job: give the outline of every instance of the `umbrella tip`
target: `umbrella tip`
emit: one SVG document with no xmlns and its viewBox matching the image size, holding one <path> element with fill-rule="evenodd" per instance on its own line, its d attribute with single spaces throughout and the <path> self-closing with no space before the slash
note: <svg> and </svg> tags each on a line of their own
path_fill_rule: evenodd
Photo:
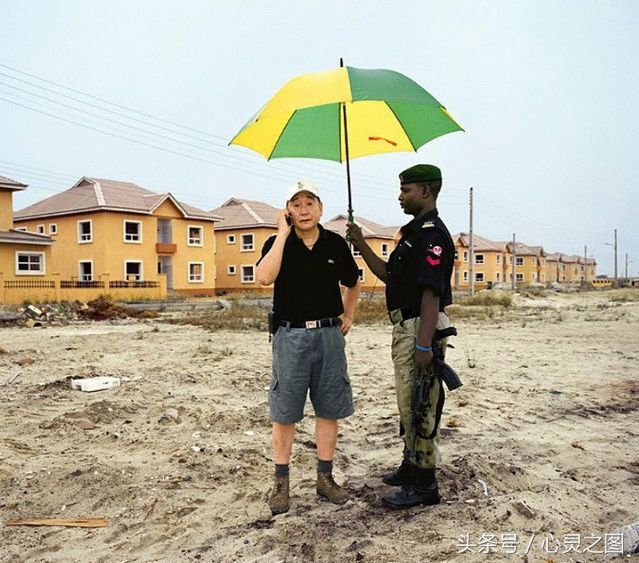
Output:
<svg viewBox="0 0 639 563">
<path fill-rule="evenodd" d="M 344 65 L 343 60 L 344 59 L 340 57 L 340 67 L 343 67 Z"/>
</svg>

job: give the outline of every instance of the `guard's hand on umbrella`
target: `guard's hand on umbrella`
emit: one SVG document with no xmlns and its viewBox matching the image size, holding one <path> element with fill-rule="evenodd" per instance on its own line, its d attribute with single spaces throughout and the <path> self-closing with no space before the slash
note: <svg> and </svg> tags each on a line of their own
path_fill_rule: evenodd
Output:
<svg viewBox="0 0 639 563">
<path fill-rule="evenodd" d="M 347 239 L 354 243 L 354 244 L 359 245 L 363 242 L 364 239 L 361 228 L 357 224 L 353 222 L 347 222 Z"/>
<path fill-rule="evenodd" d="M 288 222 L 291 221 L 290 214 L 289 210 L 285 208 L 285 209 L 281 210 L 278 215 L 277 220 L 278 232 L 281 233 L 287 234 L 290 230 L 291 223 Z"/>
</svg>

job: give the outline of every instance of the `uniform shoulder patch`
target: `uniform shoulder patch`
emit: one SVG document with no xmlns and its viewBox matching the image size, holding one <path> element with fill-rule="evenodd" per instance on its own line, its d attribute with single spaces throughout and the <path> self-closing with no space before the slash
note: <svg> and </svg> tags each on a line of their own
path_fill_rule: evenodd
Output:
<svg viewBox="0 0 639 563">
<path fill-rule="evenodd" d="M 435 226 L 435 222 L 433 221 L 427 221 L 422 225 L 422 229 L 427 229 L 434 228 Z"/>
</svg>

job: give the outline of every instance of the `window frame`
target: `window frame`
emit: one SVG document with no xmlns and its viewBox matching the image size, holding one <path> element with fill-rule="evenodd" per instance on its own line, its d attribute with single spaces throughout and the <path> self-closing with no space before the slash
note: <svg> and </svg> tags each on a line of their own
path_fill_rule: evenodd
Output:
<svg viewBox="0 0 639 563">
<path fill-rule="evenodd" d="M 143 244 L 143 237 L 142 222 L 135 220 L 123 219 L 123 242 L 126 244 Z M 134 240 L 127 240 L 128 232 L 127 234 L 126 227 L 127 223 L 136 224 L 138 225 L 138 239 Z"/>
<path fill-rule="evenodd" d="M 57 225 L 56 223 L 50 223 L 49 226 L 49 235 L 51 236 L 56 235 L 58 234 L 58 230 Z"/>
<path fill-rule="evenodd" d="M 524 257 L 522 256 L 516 256 L 515 259 L 515 266 L 524 266 Z"/>
<path fill-rule="evenodd" d="M 46 256 L 44 252 L 24 251 L 15 250 L 15 275 L 18 276 L 42 276 L 46 275 Z M 19 269 L 20 259 L 21 256 L 28 256 L 30 257 L 35 256 L 39 257 L 39 271 L 31 270 L 25 271 Z M 30 265 L 30 261 L 28 261 L 28 265 Z"/>
<path fill-rule="evenodd" d="M 240 233 L 240 252 L 251 252 L 255 251 L 255 234 L 252 232 L 248 233 Z M 250 248 L 247 244 L 245 248 L 244 237 L 251 237 Z"/>
<path fill-rule="evenodd" d="M 204 227 L 197 225 L 187 225 L 187 246 L 196 247 L 204 247 Z M 191 229 L 198 229 L 200 233 L 200 237 L 199 242 L 192 242 L 196 239 L 192 239 L 191 234 Z"/>
<path fill-rule="evenodd" d="M 390 247 L 389 243 L 382 243 L 384 242 L 380 243 L 380 249 L 381 257 L 388 257 L 390 253 L 389 254 Z"/>
<path fill-rule="evenodd" d="M 188 283 L 204 283 L 205 276 L 204 269 L 204 262 L 188 262 L 187 275 Z M 199 279 L 194 276 L 191 271 L 191 266 L 199 265 L 201 267 Z"/>
<path fill-rule="evenodd" d="M 232 264 L 234 265 L 227 265 L 227 275 L 232 276 L 237 275 L 237 269 L 236 265 Z M 232 272 L 231 270 L 232 268 Z"/>
<path fill-rule="evenodd" d="M 144 281 L 144 275 L 143 260 L 124 260 L 124 280 L 128 282 L 129 280 L 127 272 L 127 264 L 131 263 L 135 263 L 140 265 L 139 272 L 139 279 L 132 280 L 134 281 Z"/>
<path fill-rule="evenodd" d="M 485 257 L 484 253 L 477 253 L 479 254 L 474 254 L 474 262 L 476 265 L 479 264 L 483 265 L 485 262 L 484 256 Z M 479 259 L 481 256 L 481 262 Z"/>
<path fill-rule="evenodd" d="M 93 259 L 89 259 L 87 260 L 79 260 L 78 263 L 78 280 L 81 282 L 90 282 L 94 281 L 94 270 Z M 91 264 L 91 272 L 90 279 L 84 279 L 81 267 L 81 265 L 87 263 Z"/>
<path fill-rule="evenodd" d="M 38 224 L 36 227 L 36 233 L 39 234 L 46 234 L 45 231 L 45 224 Z"/>
<path fill-rule="evenodd" d="M 247 283 L 245 284 L 251 283 L 255 283 L 255 265 L 253 264 L 244 264 L 240 266 L 240 280 L 242 284 Z M 252 279 L 250 280 L 245 279 L 244 267 L 245 268 L 252 268 Z"/>
<path fill-rule="evenodd" d="M 485 279 L 484 272 L 474 272 L 474 279 L 475 283 L 484 283 Z M 481 276 L 481 279 L 478 279 L 479 276 Z"/>
<path fill-rule="evenodd" d="M 358 278 L 361 283 L 363 283 L 365 280 L 365 271 L 363 267 L 362 268 L 358 268 Z"/>
<path fill-rule="evenodd" d="M 92 219 L 77 220 L 77 240 L 78 244 L 88 244 L 93 242 L 93 230 Z M 82 234 L 81 229 L 81 225 L 86 223 L 90 224 L 89 225 L 89 231 L 87 239 L 83 239 L 82 236 L 87 236 Z"/>
<path fill-rule="evenodd" d="M 227 244 L 231 245 L 236 243 L 236 235 L 234 234 L 227 234 Z"/>
</svg>

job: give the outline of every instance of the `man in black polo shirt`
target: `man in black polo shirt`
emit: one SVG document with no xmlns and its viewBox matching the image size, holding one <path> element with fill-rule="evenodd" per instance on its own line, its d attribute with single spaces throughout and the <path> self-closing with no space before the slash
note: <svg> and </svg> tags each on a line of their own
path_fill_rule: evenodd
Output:
<svg viewBox="0 0 639 563">
<path fill-rule="evenodd" d="M 386 283 L 386 299 L 390 318 L 393 324 L 392 355 L 395 371 L 395 386 L 404 442 L 403 460 L 399 468 L 383 477 L 385 484 L 403 487 L 400 491 L 384 495 L 382 500 L 393 508 L 403 508 L 418 505 L 432 505 L 441 502 L 434 470 L 439 459 L 438 442 L 438 429 L 444 397 L 441 379 L 433 375 L 433 339 L 436 329 L 444 329 L 451 326 L 444 308 L 453 301 L 450 282 L 454 261 L 454 245 L 448 229 L 439 217 L 436 205 L 442 182 L 441 170 L 434 165 L 420 164 L 403 171 L 400 175 L 400 205 L 405 213 L 414 216 L 413 220 L 401 228 L 401 238 L 387 263 L 377 256 L 363 238 L 361 230 L 356 224 L 349 224 L 350 236 L 374 274 Z M 416 384 L 423 377 L 429 378 L 430 386 L 421 408 L 423 415 L 417 424 L 413 423 L 412 399 Z M 447 344 L 442 341 L 442 352 Z"/>
<path fill-rule="evenodd" d="M 274 283 L 274 311 L 278 328 L 273 339 L 273 372 L 269 395 L 269 403 L 275 466 L 275 485 L 268 503 L 274 515 L 289 510 L 289 463 L 295 431 L 295 424 L 301 420 L 308 392 L 316 415 L 317 475 L 316 493 L 334 503 L 342 504 L 348 500 L 348 493 L 333 480 L 332 465 L 338 431 L 338 420 L 354 414 L 352 392 L 347 372 L 344 337 L 350 329 L 360 289 L 358 270 L 347 244 L 342 237 L 323 228 L 319 223 L 323 210 L 317 189 L 311 183 L 299 182 L 289 190 L 286 207 L 278 216 L 278 233 L 265 242 L 256 270 L 256 279 L 263 285 Z M 339 285 L 345 286 L 343 299 Z"/>
</svg>

